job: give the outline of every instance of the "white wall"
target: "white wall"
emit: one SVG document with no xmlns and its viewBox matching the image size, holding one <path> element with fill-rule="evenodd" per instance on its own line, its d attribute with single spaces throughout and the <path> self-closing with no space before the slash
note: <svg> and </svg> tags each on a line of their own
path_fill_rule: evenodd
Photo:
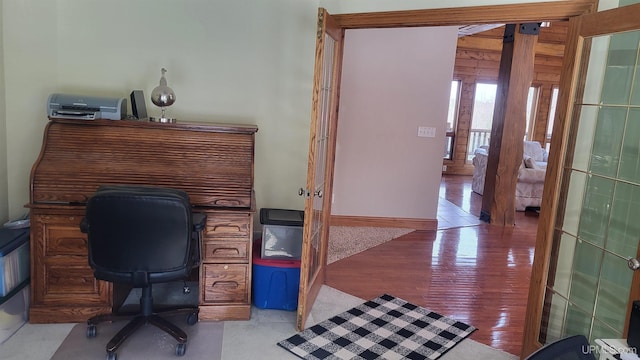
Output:
<svg viewBox="0 0 640 360">
<path fill-rule="evenodd" d="M 40 150 L 44 125 L 47 121 L 45 108 L 47 96 L 53 92 L 125 97 L 134 89 L 143 89 L 147 98 L 158 83 L 161 67 L 168 68 L 167 81 L 176 93 L 177 102 L 168 109 L 168 114 L 181 120 L 257 124 L 255 183 L 258 206 L 303 208 L 303 199 L 297 195 L 297 189 L 305 184 L 306 174 L 317 11 L 317 2 L 290 0 L 254 1 L 160 0 L 5 0 L 3 17 L 5 57 L 8 170 L 8 204 L 12 216 L 21 215 L 28 200 L 29 172 Z M 147 106 L 152 116 L 158 116 L 159 110 L 148 101 Z"/>
<path fill-rule="evenodd" d="M 435 219 L 442 165 L 449 94 L 455 56 L 457 28 L 453 27 L 422 28 L 374 29 L 350 30 L 346 32 L 342 76 L 332 214 L 339 215 Z M 436 138 L 417 137 L 418 126 L 435 127 Z"/>
</svg>

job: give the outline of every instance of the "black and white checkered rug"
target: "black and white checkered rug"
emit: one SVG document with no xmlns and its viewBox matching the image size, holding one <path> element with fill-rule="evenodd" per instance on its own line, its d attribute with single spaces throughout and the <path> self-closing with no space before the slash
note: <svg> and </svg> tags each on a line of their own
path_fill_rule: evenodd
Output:
<svg viewBox="0 0 640 360">
<path fill-rule="evenodd" d="M 404 359 L 436 359 L 452 348 L 477 328 L 441 315 L 390 295 L 385 294 L 322 322 L 278 343 L 282 347 L 303 359 L 383 359 L 387 360 Z"/>
</svg>

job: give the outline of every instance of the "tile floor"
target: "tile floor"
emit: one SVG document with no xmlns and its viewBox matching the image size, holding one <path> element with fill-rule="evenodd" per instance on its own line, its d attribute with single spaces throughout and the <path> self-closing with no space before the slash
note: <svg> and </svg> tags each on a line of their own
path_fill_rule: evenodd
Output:
<svg viewBox="0 0 640 360">
<path fill-rule="evenodd" d="M 441 197 L 439 200 L 437 217 L 438 221 L 438 230 L 477 225 L 482 223 L 477 215 L 473 215 Z"/>
<path fill-rule="evenodd" d="M 251 321 L 230 321 L 224 322 L 224 330 L 221 359 L 242 360 L 247 359 L 282 360 L 298 358 L 275 344 L 279 341 L 295 334 L 295 312 L 260 309 L 253 307 Z M 5 342 L 0 347 L 0 360 L 49 360 L 71 330 L 77 324 L 31 324 L 27 323 Z M 312 325 L 360 304 L 363 300 L 329 287 L 323 286 L 310 314 L 307 325 Z M 189 351 L 183 359 L 188 360 Z"/>
<path fill-rule="evenodd" d="M 272 310 L 264 310 L 253 308 L 251 319 L 247 321 L 225 321 L 222 345 L 221 360 L 247 360 L 251 359 L 272 360 L 293 360 L 298 358 L 275 344 L 295 333 L 295 312 Z M 75 324 L 27 324 L 0 346 L 0 360 L 49 360 Z M 363 302 L 363 300 L 327 286 L 323 286 L 308 318 L 307 327 L 315 324 L 341 312 L 345 311 Z M 467 338 L 439 359 L 446 360 L 518 360 L 517 356 L 500 351 Z M 189 360 L 188 351 L 182 359 Z M 216 355 L 212 360 L 219 360 Z"/>
</svg>

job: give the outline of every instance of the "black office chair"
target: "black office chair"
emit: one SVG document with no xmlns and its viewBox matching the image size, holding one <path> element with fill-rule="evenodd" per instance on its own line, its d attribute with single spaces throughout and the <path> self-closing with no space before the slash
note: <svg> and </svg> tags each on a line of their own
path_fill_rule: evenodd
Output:
<svg viewBox="0 0 640 360">
<path fill-rule="evenodd" d="M 106 314 L 93 317 L 87 321 L 87 337 L 95 337 L 97 333 L 96 323 L 128 318 L 132 320 L 117 333 L 106 346 L 107 360 L 117 360 L 116 350 L 129 336 L 144 324 L 149 323 L 165 331 L 178 341 L 174 351 L 180 357 L 186 352 L 187 335 L 183 330 L 158 315 L 187 314 L 187 324 L 192 325 L 198 321 L 198 306 L 176 307 L 159 311 L 153 310 L 152 284 L 188 279 L 191 270 L 200 262 L 200 236 L 206 217 L 202 214 L 193 214 L 188 195 L 181 190 L 143 186 L 121 186 L 101 186 L 87 203 L 85 217 L 80 225 L 81 231 L 88 234 L 88 259 L 97 279 L 129 285 L 135 288 L 141 288 L 140 311 L 135 314 Z"/>
<path fill-rule="evenodd" d="M 528 356 L 525 360 L 596 360 L 595 356 L 586 337 L 582 335 L 576 335 L 564 338 L 551 343 L 544 346 Z"/>
</svg>

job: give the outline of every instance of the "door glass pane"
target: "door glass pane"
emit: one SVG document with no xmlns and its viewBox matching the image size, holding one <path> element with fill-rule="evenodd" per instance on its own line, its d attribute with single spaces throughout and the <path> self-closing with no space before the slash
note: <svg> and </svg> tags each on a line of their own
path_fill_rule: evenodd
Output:
<svg viewBox="0 0 640 360">
<path fill-rule="evenodd" d="M 619 339 L 623 338 L 622 331 L 617 330 L 604 323 L 600 321 L 596 318 L 593 323 L 592 333 L 590 339 L 590 343 L 594 344 L 595 339 Z"/>
<path fill-rule="evenodd" d="M 626 307 L 633 273 L 628 269 L 626 260 L 606 252 L 604 255 L 602 268 L 595 309 L 595 317 L 604 323 L 615 329 L 623 329 L 626 318 Z"/>
<path fill-rule="evenodd" d="M 567 309 L 563 337 L 565 337 L 580 334 L 585 334 L 585 328 L 588 334 L 591 324 L 592 319 L 591 314 L 569 303 Z"/>
<path fill-rule="evenodd" d="M 544 331 L 546 334 L 546 339 L 542 340 L 543 343 L 547 343 L 552 342 L 564 337 L 564 324 L 568 303 L 565 298 L 551 292 L 547 292 L 547 299 L 551 299 L 549 303 L 544 305 L 547 310 L 548 308 L 549 320 L 544 327 Z"/>
<path fill-rule="evenodd" d="M 619 176 L 622 179 L 632 181 L 635 179 L 640 179 L 640 109 L 636 108 L 629 109 L 627 119 L 620 163 Z"/>
<path fill-rule="evenodd" d="M 626 116 L 626 109 L 618 107 L 601 107 L 599 111 L 592 147 L 591 163 L 590 165 L 592 173 L 614 177 L 617 171 L 622 140 Z"/>
<path fill-rule="evenodd" d="M 553 285 L 553 290 L 564 297 L 568 298 L 571 284 L 571 278 L 577 240 L 576 238 L 567 234 L 562 234 L 558 254 L 558 258 L 563 260 L 558 262 L 558 267 L 556 268 L 555 281 Z"/>
<path fill-rule="evenodd" d="M 602 92 L 602 102 L 606 104 L 625 105 L 629 104 L 629 102 L 634 71 L 636 66 L 637 46 L 640 39 L 640 33 L 634 32 L 629 32 L 615 35 L 610 37 L 607 64 L 605 71 L 605 80 Z"/>
<path fill-rule="evenodd" d="M 564 231 L 575 236 L 578 234 L 579 221 L 582 211 L 582 204 L 584 196 L 584 190 L 586 185 L 587 177 L 585 173 L 573 170 L 570 176 L 570 181 L 569 190 L 567 193 L 567 197 L 564 220 L 562 228 Z"/>
<path fill-rule="evenodd" d="M 588 171 L 591 158 L 591 149 L 598 116 L 598 106 L 583 105 L 581 109 L 577 133 L 577 137 L 581 141 L 576 142 L 573 154 L 573 159 L 572 168 L 584 171 Z"/>
<path fill-rule="evenodd" d="M 614 181 L 610 179 L 597 176 L 590 175 L 587 182 L 583 202 L 578 233 L 580 238 L 591 242 L 600 246 L 604 246 L 604 241 L 606 236 L 613 195 Z"/>
<path fill-rule="evenodd" d="M 637 221 L 640 210 L 640 186 L 620 182 L 616 186 L 612 207 L 607 240 L 605 248 L 608 250 L 625 258 L 634 256 L 637 249 L 637 239 L 640 235 L 640 221 Z"/>
<path fill-rule="evenodd" d="M 596 294 L 598 282 L 598 276 L 600 271 L 602 259 L 602 250 L 585 241 L 577 241 L 573 262 L 573 267 L 569 301 L 591 314 L 595 305 Z"/>
<path fill-rule="evenodd" d="M 600 103 L 603 86 L 604 74 L 606 69 L 606 65 L 609 43 L 609 36 L 601 36 L 597 37 L 591 38 L 591 50 L 589 54 L 588 69 L 585 85 L 584 92 L 581 103 L 584 104 L 598 104 Z"/>
</svg>

